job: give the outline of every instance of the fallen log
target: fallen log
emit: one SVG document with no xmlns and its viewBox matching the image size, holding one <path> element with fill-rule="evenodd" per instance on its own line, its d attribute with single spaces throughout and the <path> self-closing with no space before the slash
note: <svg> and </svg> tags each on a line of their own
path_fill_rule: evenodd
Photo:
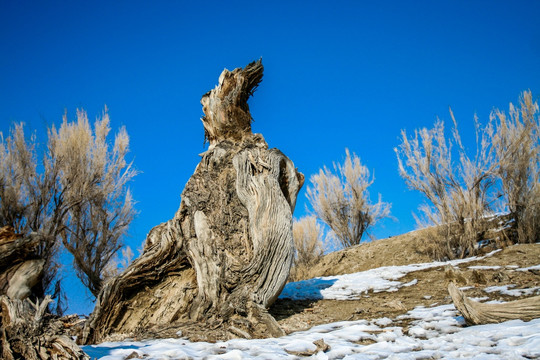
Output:
<svg viewBox="0 0 540 360">
<path fill-rule="evenodd" d="M 519 319 L 527 321 L 540 317 L 540 296 L 536 296 L 520 300 L 517 300 L 504 303 L 492 304 L 481 303 L 466 297 L 462 291 L 452 281 L 447 287 L 456 308 L 463 315 L 468 325 L 477 325 L 493 323 L 498 323 L 510 320 Z"/>
</svg>

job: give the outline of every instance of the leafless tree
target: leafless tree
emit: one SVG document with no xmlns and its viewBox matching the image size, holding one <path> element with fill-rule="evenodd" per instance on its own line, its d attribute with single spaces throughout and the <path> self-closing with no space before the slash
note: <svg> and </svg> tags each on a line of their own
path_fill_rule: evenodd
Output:
<svg viewBox="0 0 540 360">
<path fill-rule="evenodd" d="M 381 219 L 388 216 L 390 212 L 390 204 L 383 202 L 380 195 L 377 203 L 371 204 L 368 189 L 374 180 L 370 175 L 368 168 L 362 165 L 359 158 L 353 153 L 352 159 L 350 152 L 346 148 L 346 158 L 343 164 L 334 164 L 334 174 L 326 166 L 310 178 L 311 185 L 307 189 L 307 197 L 317 217 L 331 228 L 334 236 L 343 247 L 347 247 L 359 244 L 363 236 L 371 226 Z"/>
<path fill-rule="evenodd" d="M 122 246 L 121 240 L 134 216 L 132 200 L 127 184 L 136 173 L 125 159 L 128 150 L 129 138 L 124 127 L 117 134 L 111 151 L 106 141 L 110 130 L 108 113 L 104 112 L 102 118 L 95 121 L 93 132 L 90 126 L 85 111 L 77 111 L 77 122 L 69 122 L 65 116 L 62 125 L 58 130 L 53 126 L 49 133 L 49 150 L 61 169 L 59 180 L 66 201 L 71 205 L 64 220 L 66 225 L 61 237 L 63 245 L 73 256 L 77 275 L 83 283 L 96 296 L 101 288 L 103 280 L 103 271 L 114 255 Z"/>
<path fill-rule="evenodd" d="M 37 236 L 41 242 L 37 256 L 47 261 L 44 287 L 49 285 L 58 267 L 55 256 L 61 242 L 73 256 L 76 273 L 93 294 L 97 295 L 103 280 L 103 271 L 112 257 L 121 246 L 121 239 L 134 215 L 131 196 L 126 184 L 134 177 L 135 172 L 125 159 L 130 141 L 124 128 L 120 129 L 111 150 L 106 138 L 110 131 L 108 114 L 106 110 L 101 118 L 96 120 L 93 131 L 89 124 L 85 111 L 77 111 L 77 122 L 68 122 L 66 115 L 58 131 L 54 126 L 49 129 L 47 149 L 43 158 L 41 168 L 37 166 L 37 147 L 35 135 L 26 141 L 22 124 L 15 125 L 9 136 L 0 143 L 0 226 L 11 226 L 20 234 Z"/>
</svg>

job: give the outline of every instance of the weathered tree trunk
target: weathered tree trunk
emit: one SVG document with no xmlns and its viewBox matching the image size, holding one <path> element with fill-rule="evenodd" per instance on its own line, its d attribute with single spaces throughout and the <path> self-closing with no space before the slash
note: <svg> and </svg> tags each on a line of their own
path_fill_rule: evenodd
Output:
<svg viewBox="0 0 540 360">
<path fill-rule="evenodd" d="M 35 237 L 23 237 L 15 233 L 12 228 L 7 226 L 0 229 L 0 295 L 6 295 L 12 299 L 25 299 L 32 293 L 32 289 L 41 281 L 44 269 L 44 261 L 35 256 L 36 249 L 39 245 L 39 240 Z"/>
<path fill-rule="evenodd" d="M 92 343 L 129 336 L 170 336 L 170 331 L 182 331 L 184 336 L 200 339 L 214 340 L 235 337 L 260 337 L 284 334 L 276 322 L 266 310 L 276 299 L 286 282 L 293 259 L 292 216 L 297 195 L 303 183 L 303 175 L 296 170 L 292 162 L 277 149 L 269 149 L 262 136 L 251 132 L 251 118 L 247 100 L 262 79 L 263 65 L 258 61 L 232 71 L 224 70 L 215 89 L 204 95 L 201 101 L 205 115 L 202 119 L 206 138 L 210 145 L 182 193 L 181 204 L 173 219 L 152 229 L 148 235 L 142 255 L 129 266 L 124 273 L 106 284 L 97 299 L 96 307 L 85 328 L 82 342 Z"/>
<path fill-rule="evenodd" d="M 63 320 L 67 318 L 59 318 L 47 315 L 47 306 L 51 302 L 50 297 L 46 297 L 42 303 L 33 304 L 29 300 L 23 301 L 18 299 L 13 300 L 3 295 L 0 299 L 1 310 L 0 315 L 0 354 L 2 359 L 8 360 L 19 359 L 34 360 L 63 359 L 67 360 L 75 359 L 80 360 L 89 358 L 64 331 L 70 324 Z"/>
<path fill-rule="evenodd" d="M 69 325 L 66 318 L 59 318 L 48 314 L 48 305 L 52 300 L 47 296 L 41 303 L 32 303 L 29 298 L 33 293 L 33 288 L 41 282 L 44 270 L 44 261 L 35 254 L 40 241 L 34 236 L 24 237 L 14 233 L 13 228 L 4 227 L 0 229 L 0 358 L 8 360 L 15 359 L 41 360 L 56 359 L 89 359 L 69 336 L 64 333 Z"/>
<path fill-rule="evenodd" d="M 457 310 L 459 310 L 469 325 L 476 325 L 492 323 L 498 323 L 510 320 L 519 319 L 527 321 L 540 317 L 540 296 L 536 296 L 524 299 L 498 304 L 489 304 L 481 303 L 467 298 L 453 282 L 449 284 L 448 290 L 451 296 Z"/>
</svg>

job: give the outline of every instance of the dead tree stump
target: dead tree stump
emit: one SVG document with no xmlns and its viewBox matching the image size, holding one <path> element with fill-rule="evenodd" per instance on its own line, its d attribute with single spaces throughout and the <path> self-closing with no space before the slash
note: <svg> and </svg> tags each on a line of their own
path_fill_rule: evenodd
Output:
<svg viewBox="0 0 540 360">
<path fill-rule="evenodd" d="M 7 360 L 21 359 L 32 360 L 47 360 L 51 359 L 66 360 L 88 360 L 89 358 L 70 337 L 65 330 L 72 325 L 68 322 L 72 317 L 59 318 L 49 314 L 47 310 L 48 305 L 51 301 L 50 297 L 46 297 L 41 303 L 37 302 L 35 304 L 26 299 L 25 301 L 18 299 L 11 299 L 4 295 L 0 297 L 0 358 Z"/>
<path fill-rule="evenodd" d="M 44 273 L 44 260 L 40 258 L 38 253 L 39 239 L 35 234 L 24 236 L 15 233 L 12 227 L 2 227 L 0 231 L 0 358 L 8 360 L 17 359 L 39 360 L 58 359 L 88 359 L 87 355 L 80 349 L 67 333 L 67 329 L 73 325 L 72 320 L 79 321 L 74 317 L 60 318 L 49 313 L 48 306 L 51 301 L 50 297 L 46 297 L 40 302 L 34 291 L 36 286 L 39 287 Z M 35 303 L 30 301 L 30 297 L 34 298 Z"/>
<path fill-rule="evenodd" d="M 35 236 L 24 237 L 15 233 L 13 228 L 7 226 L 0 228 L 0 295 L 5 295 L 12 299 L 24 300 L 33 293 L 33 288 L 41 281 L 43 274 L 45 261 L 41 259 L 36 255 L 39 244 L 39 239 Z"/>
<path fill-rule="evenodd" d="M 285 284 L 293 261 L 292 217 L 297 195 L 305 179 L 288 158 L 277 149 L 270 149 L 262 136 L 251 132 L 251 117 L 247 101 L 262 79 L 263 67 L 260 60 L 231 72 L 224 69 L 216 87 L 203 96 L 201 102 L 205 115 L 202 119 L 209 147 L 183 190 L 180 208 L 172 219 L 153 228 L 148 234 L 142 255 L 137 259 L 120 275 L 107 283 L 98 296 L 95 309 L 85 327 L 82 342 L 93 343 L 126 337 L 169 336 L 179 330 L 192 339 L 216 340 L 237 337 L 262 337 L 283 335 L 283 331 L 266 309 L 275 301 Z"/>
</svg>

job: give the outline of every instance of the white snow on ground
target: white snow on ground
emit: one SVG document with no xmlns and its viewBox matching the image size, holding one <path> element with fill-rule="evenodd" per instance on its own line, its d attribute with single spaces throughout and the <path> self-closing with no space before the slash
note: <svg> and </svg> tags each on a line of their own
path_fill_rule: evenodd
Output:
<svg viewBox="0 0 540 360">
<path fill-rule="evenodd" d="M 123 360 L 134 352 L 140 357 L 148 360 L 169 359 L 297 359 L 293 352 L 316 351 L 316 346 L 312 343 L 322 338 L 331 348 L 326 353 L 320 352 L 313 355 L 312 359 L 452 359 L 470 358 L 477 359 L 525 359 L 540 358 L 540 319 L 527 322 L 516 320 L 498 324 L 467 327 L 452 304 L 428 307 L 418 307 L 396 319 L 382 318 L 371 321 L 364 320 L 339 322 L 317 326 L 306 331 L 298 332 L 279 338 L 250 340 L 238 339 L 217 343 L 193 342 L 183 339 L 167 339 L 132 342 L 116 342 L 82 347 L 91 357 L 103 360 Z M 402 286 L 413 286 L 415 282 L 404 284 L 397 280 L 409 272 L 448 264 L 457 266 L 457 262 L 446 262 L 379 268 L 355 274 L 314 279 L 297 283 L 288 284 L 285 298 L 319 298 L 348 299 L 355 298 L 367 291 L 395 291 Z M 473 261 L 478 258 L 469 258 L 459 262 Z M 410 321 L 407 326 L 401 321 Z"/>
<path fill-rule="evenodd" d="M 469 266 L 468 269 L 475 270 L 494 270 L 501 269 L 501 266 Z"/>
<path fill-rule="evenodd" d="M 518 271 L 523 271 L 536 270 L 540 270 L 540 265 L 537 265 L 528 267 L 524 268 L 520 268 L 516 270 Z"/>
<path fill-rule="evenodd" d="M 518 297 L 525 295 L 538 295 L 540 292 L 540 287 L 535 287 L 523 289 L 509 289 L 515 287 L 515 285 L 503 285 L 501 286 L 494 286 L 488 287 L 484 289 L 485 292 L 490 293 L 498 292 L 505 295 L 514 296 Z"/>
<path fill-rule="evenodd" d="M 287 352 L 313 351 L 317 348 L 312 342 L 321 339 L 331 347 L 327 353 L 320 352 L 313 355 L 312 359 L 457 359 L 465 358 L 482 359 L 528 359 L 540 357 L 540 319 L 527 322 L 516 320 L 498 324 L 466 327 L 451 304 L 433 307 L 418 307 L 395 320 L 411 319 L 412 322 L 407 330 L 388 318 L 377 319 L 371 322 L 364 320 L 334 323 L 317 326 L 307 331 L 293 333 L 285 337 L 257 340 L 249 340 L 239 339 L 216 343 L 192 342 L 181 339 L 152 340 L 141 342 L 118 342 L 82 347 L 88 354 L 101 360 L 122 360 L 134 352 L 146 359 L 298 359 L 295 355 Z"/>
<path fill-rule="evenodd" d="M 412 282 L 405 284 L 397 280 L 411 272 L 449 265 L 455 266 L 464 263 L 475 261 L 492 255 L 499 250 L 487 254 L 483 257 L 474 257 L 444 262 L 437 262 L 399 266 L 387 266 L 356 273 L 337 276 L 319 277 L 287 284 L 278 298 L 285 298 L 295 300 L 317 300 L 322 299 L 345 300 L 357 299 L 370 291 L 377 292 L 393 292 L 404 286 L 410 286 L 417 283 L 413 280 Z"/>
</svg>

